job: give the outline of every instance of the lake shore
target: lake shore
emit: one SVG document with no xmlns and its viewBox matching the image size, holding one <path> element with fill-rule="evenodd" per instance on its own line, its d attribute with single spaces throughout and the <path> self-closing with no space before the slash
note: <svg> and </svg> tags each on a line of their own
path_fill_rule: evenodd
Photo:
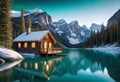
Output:
<svg viewBox="0 0 120 82">
<path fill-rule="evenodd" d="M 106 53 L 113 54 L 118 54 L 116 55 L 120 54 L 120 45 L 119 47 L 117 43 L 113 43 L 115 44 L 110 45 L 112 44 L 108 44 L 103 46 L 91 48 L 87 48 L 85 49 L 91 50 L 95 50 Z"/>
</svg>

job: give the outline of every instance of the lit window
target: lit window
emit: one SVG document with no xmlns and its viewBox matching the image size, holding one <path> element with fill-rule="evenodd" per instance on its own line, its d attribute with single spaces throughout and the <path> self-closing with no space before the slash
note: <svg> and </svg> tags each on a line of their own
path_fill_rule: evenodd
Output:
<svg viewBox="0 0 120 82">
<path fill-rule="evenodd" d="M 27 48 L 27 45 L 29 44 L 25 43 L 24 44 L 24 48 Z"/>
<path fill-rule="evenodd" d="M 52 48 L 52 43 L 49 43 L 49 48 Z"/>
<path fill-rule="evenodd" d="M 44 42 L 44 48 L 47 48 L 47 42 Z"/>
<path fill-rule="evenodd" d="M 21 43 L 18 43 L 18 48 L 21 48 Z"/>
<path fill-rule="evenodd" d="M 34 48 L 35 48 L 35 42 L 32 42 L 31 47 Z"/>
</svg>

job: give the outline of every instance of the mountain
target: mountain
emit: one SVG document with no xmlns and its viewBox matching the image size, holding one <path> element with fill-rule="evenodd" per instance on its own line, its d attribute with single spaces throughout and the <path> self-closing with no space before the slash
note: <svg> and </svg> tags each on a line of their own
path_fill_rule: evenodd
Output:
<svg viewBox="0 0 120 82">
<path fill-rule="evenodd" d="M 118 20 L 118 19 L 120 16 L 120 9 L 108 20 L 107 27 L 110 27 L 112 24 L 113 23 L 117 24 Z"/>
<path fill-rule="evenodd" d="M 90 34 L 90 30 L 86 29 L 88 28 L 83 26 L 84 27 L 82 27 L 78 25 L 78 21 L 75 20 L 69 23 L 70 24 L 66 23 L 67 22 L 63 19 L 59 20 L 58 22 L 54 22 L 53 24 L 55 28 L 55 32 L 59 37 L 63 38 L 70 43 L 67 44 L 74 46 L 72 45 L 76 45 L 81 43 L 85 40 L 87 39 L 87 36 L 88 38 Z"/>
<path fill-rule="evenodd" d="M 41 11 L 43 10 L 37 9 L 33 9 L 35 10 L 30 10 L 24 11 L 25 25 L 27 28 L 28 19 L 28 15 L 30 15 L 32 24 L 32 27 L 35 27 L 31 29 L 34 31 L 41 30 L 43 30 L 50 27 L 52 25 L 52 21 L 51 16 L 47 14 L 48 13 Z M 11 14 L 13 26 L 13 35 L 14 33 L 13 38 L 14 38 L 20 34 L 21 27 L 20 24 L 21 12 L 17 11 L 11 11 Z"/>
<path fill-rule="evenodd" d="M 38 8 L 37 8 L 33 10 L 25 10 L 24 12 L 25 24 L 27 28 L 28 16 L 29 15 L 30 15 L 32 24 L 32 31 L 44 30 L 46 29 L 50 30 L 53 35 L 56 39 L 58 43 L 59 44 L 63 46 L 70 47 L 77 47 L 81 46 L 82 43 L 90 36 L 91 30 L 98 29 L 100 29 L 100 25 L 98 25 L 94 23 L 91 26 L 89 30 L 86 25 L 81 26 L 77 23 L 79 22 L 75 20 L 69 23 L 67 23 L 64 19 L 58 20 L 60 21 L 54 22 L 52 21 L 52 17 L 46 12 L 45 12 Z M 13 26 L 13 38 L 14 38 L 21 34 L 20 33 L 21 28 L 20 23 L 21 12 L 19 11 L 11 11 L 11 14 Z"/>
<path fill-rule="evenodd" d="M 99 30 L 100 32 L 101 28 L 101 25 L 100 25 L 93 23 L 92 22 L 90 29 L 91 31 L 95 31 Z"/>
</svg>

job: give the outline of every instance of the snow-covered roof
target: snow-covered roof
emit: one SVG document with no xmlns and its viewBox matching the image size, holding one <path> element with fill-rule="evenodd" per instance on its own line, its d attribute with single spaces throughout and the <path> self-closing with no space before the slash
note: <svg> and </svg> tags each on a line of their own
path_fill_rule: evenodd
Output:
<svg viewBox="0 0 120 82">
<path fill-rule="evenodd" d="M 44 30 L 46 31 L 41 31 L 31 32 L 31 33 L 26 35 L 27 32 L 25 32 L 23 33 L 13 40 L 13 42 L 18 42 L 31 41 L 39 41 L 44 35 L 45 37 L 45 33 L 46 34 L 50 31 L 48 30 Z"/>
</svg>

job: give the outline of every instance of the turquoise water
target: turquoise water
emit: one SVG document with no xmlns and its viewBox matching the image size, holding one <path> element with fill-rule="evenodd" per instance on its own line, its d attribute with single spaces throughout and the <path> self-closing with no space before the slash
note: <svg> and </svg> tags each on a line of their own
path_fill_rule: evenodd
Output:
<svg viewBox="0 0 120 82">
<path fill-rule="evenodd" d="M 15 66 L 6 70 L 1 71 L 0 74 L 0 82 L 113 82 L 120 81 L 120 54 L 109 54 L 97 51 L 92 50 L 74 49 L 64 49 L 62 54 L 66 54 L 69 56 L 61 57 L 46 57 L 26 58 L 21 62 Z M 0 65 L 0 70 L 2 66 L 3 65 Z M 6 65 L 9 66 L 9 65 L 10 64 Z"/>
</svg>

